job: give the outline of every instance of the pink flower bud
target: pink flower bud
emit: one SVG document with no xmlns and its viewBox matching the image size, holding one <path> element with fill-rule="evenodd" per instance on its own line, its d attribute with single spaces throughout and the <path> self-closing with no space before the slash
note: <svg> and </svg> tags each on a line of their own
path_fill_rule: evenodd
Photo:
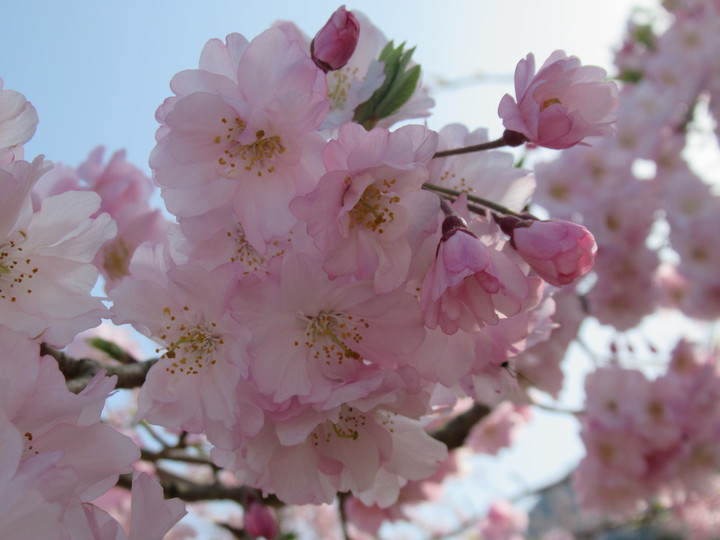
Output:
<svg viewBox="0 0 720 540">
<path fill-rule="evenodd" d="M 480 531 L 481 537 L 487 540 L 523 540 L 528 526 L 528 516 L 522 511 L 513 507 L 508 501 L 500 500 L 495 502 L 490 506 L 487 516 L 480 521 Z"/>
<path fill-rule="evenodd" d="M 274 516 L 266 506 L 259 502 L 251 502 L 246 510 L 244 518 L 244 527 L 247 533 L 254 537 L 263 537 L 272 540 L 277 536 L 278 532 L 277 525 Z"/>
<path fill-rule="evenodd" d="M 515 91 L 517 102 L 508 94 L 503 97 L 497 111 L 506 129 L 523 135 L 531 142 L 547 148 L 560 149 L 572 147 L 590 136 L 609 136 L 614 133 L 615 111 L 618 105 L 618 91 L 615 83 L 605 81 L 606 71 L 597 66 L 582 66 L 578 57 L 567 57 L 563 51 L 555 51 L 535 75 L 535 57 L 531 54 L 517 64 L 515 75 Z"/>
<path fill-rule="evenodd" d="M 360 25 L 354 14 L 346 10 L 344 4 L 334 12 L 326 24 L 317 34 L 311 44 L 311 52 L 312 58 L 316 65 L 325 72 L 337 70 L 345 66 L 354 52 L 359 39 Z"/>
<path fill-rule="evenodd" d="M 426 274 L 422 285 L 420 298 L 426 326 L 432 330 L 439 326 L 447 335 L 453 335 L 460 329 L 473 333 L 486 324 L 496 325 L 500 319 L 499 315 L 510 316 L 520 312 L 522 301 L 528 294 L 528 286 L 526 278 L 519 268 L 494 246 L 487 245 L 468 229 L 463 219 L 457 216 L 448 216 L 442 224 L 443 235 L 437 249 L 435 260 Z"/>
<path fill-rule="evenodd" d="M 585 227 L 571 222 L 563 221 L 534 221 L 528 226 L 522 226 L 515 228 L 512 232 L 513 243 L 521 257 L 537 272 L 539 276 L 552 285 L 561 286 L 569 284 L 588 273 L 593 267 L 597 247 L 593 236 Z"/>
</svg>

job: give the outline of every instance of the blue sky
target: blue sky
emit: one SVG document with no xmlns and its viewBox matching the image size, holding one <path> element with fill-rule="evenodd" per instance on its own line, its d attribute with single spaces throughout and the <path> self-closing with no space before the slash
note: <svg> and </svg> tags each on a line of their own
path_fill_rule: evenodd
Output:
<svg viewBox="0 0 720 540">
<path fill-rule="evenodd" d="M 129 159 L 147 170 L 147 157 L 154 143 L 155 109 L 170 92 L 168 84 L 173 73 L 196 66 L 202 45 L 209 39 L 237 31 L 251 39 L 278 18 L 293 20 L 310 35 L 320 28 L 338 4 L 328 0 L 298 1 L 194 0 L 70 0 L 66 1 L 28 0 L 4 3 L 0 22 L 0 74 L 7 87 L 23 92 L 39 111 L 40 124 L 36 135 L 27 147 L 28 158 L 40 153 L 65 164 L 76 165 L 99 143 L 111 150 L 127 147 Z M 424 66 L 428 83 L 439 77 L 455 79 L 482 73 L 511 75 L 518 60 L 532 50 L 541 62 L 553 49 L 562 48 L 589 63 L 609 65 L 609 46 L 618 41 L 630 3 L 626 0 L 504 0 L 500 2 L 477 0 L 416 1 L 360 0 L 347 8 L 363 10 L 391 39 L 417 45 L 416 60 Z M 496 114 L 498 100 L 509 88 L 506 83 L 477 85 L 458 91 L 439 92 L 438 105 L 430 126 L 436 128 L 450 122 L 464 122 L 471 128 L 487 126 L 493 136 L 502 130 Z"/>
</svg>

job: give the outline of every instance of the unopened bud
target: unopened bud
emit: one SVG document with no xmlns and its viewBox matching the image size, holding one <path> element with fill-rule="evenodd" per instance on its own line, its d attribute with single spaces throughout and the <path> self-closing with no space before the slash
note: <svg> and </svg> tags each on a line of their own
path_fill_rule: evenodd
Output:
<svg viewBox="0 0 720 540">
<path fill-rule="evenodd" d="M 442 224 L 442 235 L 444 239 L 453 233 L 458 229 L 467 229 L 467 224 L 465 220 L 461 217 L 457 215 L 450 215 L 445 218 Z"/>
<path fill-rule="evenodd" d="M 528 142 L 528 138 L 523 134 L 513 130 L 506 129 L 503 134 L 503 140 L 506 145 L 512 147 L 516 147 Z"/>
<path fill-rule="evenodd" d="M 597 246 L 591 233 L 584 227 L 578 224 L 566 221 L 534 221 L 528 226 L 515 228 L 512 232 L 512 243 L 520 255 L 538 274 L 542 278 L 549 283 L 556 286 L 568 285 L 589 272 L 593 268 Z"/>
<path fill-rule="evenodd" d="M 247 532 L 254 537 L 263 537 L 271 540 L 277 537 L 278 531 L 276 521 L 270 509 L 260 502 L 251 502 L 245 512 L 244 521 L 244 527 Z"/>
<path fill-rule="evenodd" d="M 311 56 L 316 65 L 325 72 L 337 70 L 346 65 L 354 52 L 358 42 L 360 31 L 360 25 L 354 14 L 346 10 L 344 5 L 335 11 L 325 25 L 317 34 L 311 43 Z"/>
</svg>

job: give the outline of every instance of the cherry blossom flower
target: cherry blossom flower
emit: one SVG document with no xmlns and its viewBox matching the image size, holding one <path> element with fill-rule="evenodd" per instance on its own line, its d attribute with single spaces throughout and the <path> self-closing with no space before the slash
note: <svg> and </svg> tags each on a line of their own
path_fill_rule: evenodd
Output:
<svg viewBox="0 0 720 540">
<path fill-rule="evenodd" d="M 382 382 L 373 392 L 365 392 L 362 397 L 327 408 L 306 408 L 298 416 L 296 406 L 293 417 L 283 422 L 280 416 L 276 425 L 267 422 L 261 431 L 232 452 L 216 448 L 212 454 L 214 462 L 235 471 L 240 481 L 259 488 L 265 493 L 276 493 L 279 498 L 291 504 L 330 503 L 338 491 L 350 491 L 360 497 L 365 504 L 388 506 L 394 503 L 402 486 L 409 480 L 419 480 L 430 476 L 447 454 L 445 446 L 429 436 L 414 417 L 423 410 L 422 403 L 427 398 L 409 391 L 415 383 L 408 369 L 401 373 L 375 371 Z"/>
<path fill-rule="evenodd" d="M 356 16 L 352 12 L 346 11 L 344 4 L 334 12 L 326 24 L 317 34 L 311 44 L 311 55 L 314 62 L 325 72 L 337 70 L 345 66 L 354 52 L 359 40 L 360 26 Z"/>
<path fill-rule="evenodd" d="M 574 480 L 580 501 L 584 508 L 626 516 L 648 507 L 659 495 L 669 502 L 710 493 L 717 488 L 715 471 L 720 464 L 720 453 L 717 442 L 720 425 L 718 421 L 718 370 L 715 358 L 701 355 L 682 340 L 674 349 L 668 372 L 651 381 L 637 370 L 627 370 L 616 366 L 600 369 L 586 378 L 587 410 L 582 419 L 582 437 L 588 452 L 578 467 Z"/>
<path fill-rule="evenodd" d="M 183 429 L 192 433 L 206 433 L 216 444 L 235 445 L 241 437 L 254 434 L 262 425 L 262 414 L 257 407 L 235 395 L 240 378 L 247 373 L 247 360 L 243 344 L 244 336 L 230 316 L 228 301 L 236 283 L 231 269 L 220 268 L 209 274 L 202 268 L 192 265 L 174 266 L 149 257 L 145 266 L 141 258 L 151 250 L 147 244 L 141 248 L 131 269 L 133 279 L 126 279 L 112 292 L 114 319 L 117 324 L 128 322 L 158 343 L 159 362 L 151 368 L 139 395 L 138 416 L 170 429 Z M 240 421 L 238 414 L 245 415 Z"/>
<path fill-rule="evenodd" d="M 522 299 L 528 296 L 529 290 L 526 277 L 517 265 L 493 246 L 488 246 L 466 227 L 462 219 L 455 217 L 447 217 L 443 225 L 443 236 L 439 244 L 435 260 L 425 276 L 421 291 L 421 301 L 426 325 L 432 329 L 440 326 L 445 333 L 454 334 L 460 329 L 469 332 L 477 331 L 486 324 L 498 324 L 500 314 L 507 317 L 519 313 Z"/>
<path fill-rule="evenodd" d="M 204 48 L 198 69 L 181 72 L 174 77 L 171 85 L 177 95 L 166 100 L 156 114 L 162 125 L 158 131 L 158 143 L 151 156 L 150 163 L 169 210 L 179 217 L 197 216 L 230 202 L 250 242 L 261 248 L 267 239 L 287 232 L 296 221 L 286 209 L 291 199 L 312 189 L 323 168 L 319 159 L 324 140 L 315 131 L 323 120 L 328 108 L 325 75 L 314 64 L 300 43 L 287 36 L 281 29 L 271 28 L 249 43 L 239 34 L 229 34 L 226 43 L 213 39 Z"/>
<path fill-rule="evenodd" d="M 102 214 L 92 219 L 100 204 L 99 196 L 92 193 L 70 192 L 46 199 L 39 210 L 33 214 L 29 191 L 44 171 L 42 156 L 31 163 L 17 161 L 0 170 L 0 188 L 6 196 L 0 206 L 0 301 L 4 305 L 0 312 L 0 324 L 23 332 L 33 338 L 40 338 L 56 346 L 63 346 L 69 343 L 78 332 L 99 324 L 101 318 L 107 312 L 100 299 L 89 296 L 99 274 L 91 263 L 101 245 L 114 236 L 116 227 L 109 215 Z"/>
<path fill-rule="evenodd" d="M 516 227 L 512 232 L 512 243 L 522 257 L 544 280 L 553 285 L 559 286 L 568 285 L 589 272 L 593 266 L 597 247 L 593 236 L 585 227 L 571 222 L 561 221 L 532 221 L 529 226 Z"/>
<path fill-rule="evenodd" d="M 56 165 L 41 177 L 33 192 L 34 203 L 38 208 L 41 201 L 52 195 L 57 195 L 70 190 L 93 191 L 101 196 L 101 204 L 94 217 L 103 212 L 108 213 L 116 223 L 118 230 L 117 235 L 102 246 L 93 262 L 105 279 L 105 289 L 110 290 L 123 277 L 128 274 L 130 261 L 137 246 L 146 241 L 156 243 L 161 241 L 167 234 L 168 223 L 159 209 L 151 209 L 150 201 L 153 190 L 152 181 L 139 169 L 125 160 L 125 150 L 114 153 L 107 164 L 103 163 L 104 147 L 97 147 L 77 169 Z"/>
<path fill-rule="evenodd" d="M 0 363 L 0 430 L 3 434 L 0 464 L 0 513 L 4 526 L 3 536 L 9 538 L 26 538 L 29 533 L 38 538 L 97 538 L 90 532 L 99 530 L 88 525 L 86 516 L 95 512 L 88 503 L 115 485 L 119 475 L 131 472 L 131 464 L 139 459 L 139 449 L 131 440 L 110 426 L 100 422 L 100 415 L 106 399 L 115 385 L 115 380 L 98 373 L 78 395 L 70 393 L 54 357 L 39 357 L 39 345 L 18 333 L 0 327 L 0 345 L 5 352 Z M 104 531 L 117 530 L 117 523 L 107 525 Z M 104 540 L 117 537 L 112 535 L 98 537 Z M 25 527 L 21 536 L 19 527 Z"/>
<path fill-rule="evenodd" d="M 581 66 L 578 57 L 567 57 L 564 51 L 555 51 L 535 74 L 535 55 L 530 54 L 518 63 L 515 73 L 515 93 L 517 102 L 507 93 L 501 100 L 498 113 L 507 129 L 520 133 L 533 143 L 549 148 L 557 149 L 568 148 L 582 142 L 589 136 L 608 136 L 614 133 L 614 112 L 618 105 L 618 90 L 614 82 L 605 82 L 606 71 L 596 66 Z"/>
<path fill-rule="evenodd" d="M 344 67 L 327 73 L 327 93 L 329 104 L 329 113 L 322 126 L 325 132 L 332 133 L 344 123 L 352 121 L 355 110 L 359 105 L 369 99 L 372 95 L 382 84 L 385 78 L 383 70 L 383 63 L 379 62 L 378 57 L 382 49 L 388 41 L 379 29 L 361 12 L 354 11 L 353 13 L 358 21 L 359 29 L 358 41 L 354 52 Z"/>
<path fill-rule="evenodd" d="M 507 501 L 502 500 L 494 503 L 490 506 L 487 516 L 480 521 L 479 528 L 481 537 L 485 540 L 524 540 L 528 525 L 528 518 L 527 514 L 514 507 Z"/>
<path fill-rule="evenodd" d="M 421 344 L 424 334 L 419 306 L 413 296 L 399 289 L 384 295 L 377 295 L 371 281 L 354 281 L 348 277 L 331 280 L 316 261 L 304 254 L 284 257 L 280 276 L 258 283 L 247 281 L 233 301 L 233 316 L 249 333 L 248 345 L 250 378 L 259 391 L 271 397 L 277 404 L 295 395 L 303 401 L 315 402 L 324 401 L 333 386 L 354 383 L 359 375 L 370 364 L 390 369 L 407 363 Z"/>
<path fill-rule="evenodd" d="M 420 190 L 427 177 L 426 167 L 435 149 L 437 135 L 421 126 L 405 126 L 393 132 L 378 127 L 368 133 L 361 125 L 349 123 L 342 126 L 337 140 L 329 142 L 323 154 L 328 172 L 320 180 L 314 191 L 293 201 L 291 209 L 302 220 L 307 222 L 307 231 L 325 258 L 324 267 L 332 276 L 353 275 L 359 279 L 373 279 L 378 293 L 386 293 L 399 287 L 405 280 L 408 274 L 414 246 L 418 246 L 424 238 L 423 232 L 410 227 L 419 220 L 418 215 L 426 217 L 426 222 L 434 223 L 438 205 L 437 196 Z"/>
</svg>

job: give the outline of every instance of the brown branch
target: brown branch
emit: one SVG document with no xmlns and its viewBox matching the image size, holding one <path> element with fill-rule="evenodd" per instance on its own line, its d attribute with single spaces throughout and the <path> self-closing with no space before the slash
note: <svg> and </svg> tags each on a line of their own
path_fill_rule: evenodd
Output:
<svg viewBox="0 0 720 540">
<path fill-rule="evenodd" d="M 230 500 L 244 506 L 251 500 L 261 501 L 268 506 L 280 507 L 284 504 L 273 496 L 263 497 L 259 490 L 246 486 L 228 486 L 218 482 L 210 484 L 201 484 L 157 467 L 158 478 L 163 489 L 165 498 L 179 498 L 185 502 L 198 502 L 214 500 Z M 132 483 L 132 475 L 120 475 L 117 485 L 126 489 L 131 489 Z"/>
<path fill-rule="evenodd" d="M 472 408 L 454 418 L 450 421 L 441 429 L 432 434 L 433 437 L 441 442 L 445 443 L 449 450 L 452 450 L 461 447 L 470 431 L 475 425 L 492 411 L 491 407 L 482 404 L 476 403 Z"/>
<path fill-rule="evenodd" d="M 141 362 L 120 365 L 106 366 L 95 360 L 88 358 L 75 359 L 44 343 L 41 346 L 41 355 L 51 355 L 58 363 L 60 370 L 64 375 L 69 389 L 75 393 L 80 392 L 99 371 L 104 370 L 108 376 L 117 376 L 116 388 L 130 389 L 140 387 L 144 383 L 148 370 L 156 363 L 158 359 L 152 359 Z"/>
<path fill-rule="evenodd" d="M 87 358 L 75 359 L 46 344 L 41 344 L 41 355 L 51 355 L 56 361 L 67 382 L 68 388 L 75 393 L 80 392 L 99 371 L 104 369 L 109 377 L 113 375 L 118 377 L 116 388 L 136 388 L 144 383 L 148 371 L 159 359 L 152 359 L 142 362 L 109 366 L 104 366 L 98 361 Z M 232 500 L 244 505 L 250 500 L 261 500 L 264 504 L 277 507 L 284 504 L 274 496 L 264 497 L 258 490 L 245 486 L 227 486 L 219 482 L 208 484 L 200 484 L 157 467 L 157 471 L 166 498 L 179 498 L 187 502 L 195 502 L 213 500 Z M 450 450 L 460 447 L 474 425 L 490 413 L 492 408 L 476 403 L 471 409 L 449 421 L 443 428 L 432 434 L 434 438 L 446 444 Z M 208 458 L 190 455 L 182 451 L 184 443 L 182 436 L 176 448 L 166 448 L 159 452 L 142 451 L 142 459 L 156 464 L 160 460 L 173 460 L 217 468 Z M 118 486 L 130 489 L 132 482 L 131 475 L 122 475 L 118 481 Z"/>
<path fill-rule="evenodd" d="M 272 495 L 264 497 L 259 490 L 246 486 L 227 486 L 219 482 L 208 484 L 201 484 L 166 470 L 157 466 L 157 462 L 164 459 L 179 461 L 212 467 L 217 467 L 207 458 L 189 455 L 172 448 L 157 452 L 142 450 L 142 459 L 156 464 L 158 476 L 166 498 L 177 497 L 186 502 L 195 502 L 215 500 L 230 500 L 246 506 L 249 501 L 254 500 L 262 501 L 266 505 L 274 507 L 282 507 L 284 503 Z M 486 405 L 475 404 L 472 408 L 451 420 L 441 429 L 432 434 L 434 438 L 446 444 L 450 450 L 458 448 L 462 446 L 468 434 L 474 425 L 490 413 L 492 409 Z M 132 482 L 130 475 L 122 475 L 118 482 L 118 486 L 130 489 Z M 339 494 L 341 507 L 345 494 Z"/>
<path fill-rule="evenodd" d="M 160 460 L 170 460 L 199 465 L 205 465 L 214 469 L 218 467 L 207 457 L 191 455 L 181 450 L 171 448 L 157 452 L 153 452 L 145 449 L 141 449 L 141 459 L 147 461 L 155 463 Z"/>
</svg>

